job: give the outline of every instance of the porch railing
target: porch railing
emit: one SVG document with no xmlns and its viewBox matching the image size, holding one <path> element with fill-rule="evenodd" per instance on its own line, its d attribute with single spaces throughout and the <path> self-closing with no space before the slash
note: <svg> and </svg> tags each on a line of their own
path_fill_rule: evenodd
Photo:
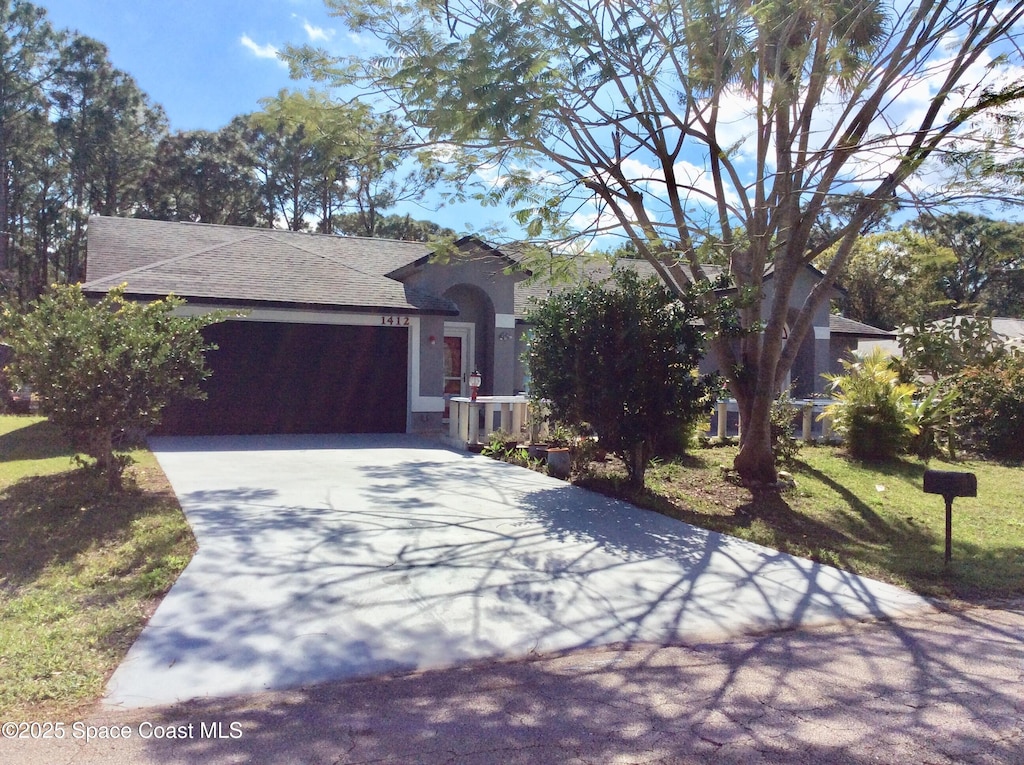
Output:
<svg viewBox="0 0 1024 765">
<path fill-rule="evenodd" d="M 479 396 L 475 402 L 467 397 L 455 397 L 450 400 L 449 415 L 449 442 L 464 448 L 485 445 L 490 441 L 491 434 L 500 430 L 522 440 L 534 440 L 547 433 L 547 421 L 533 417 L 530 397 L 521 396 Z M 790 401 L 796 412 L 794 419 L 794 435 L 804 441 L 832 439 L 836 437 L 827 418 L 819 419 L 822 409 L 834 401 L 830 399 L 794 399 Z M 736 400 L 731 399 L 717 402 L 706 435 L 719 438 L 739 437 L 742 427 Z"/>
<path fill-rule="evenodd" d="M 455 443 L 469 447 L 488 443 L 493 432 L 500 430 L 522 439 L 534 438 L 547 426 L 543 421 L 531 421 L 530 397 L 522 396 L 480 396 L 474 401 L 467 397 L 455 397 L 449 400 L 449 439 Z"/>
<path fill-rule="evenodd" d="M 796 412 L 794 419 L 794 435 L 804 441 L 819 439 L 825 441 L 837 438 L 831 428 L 831 424 L 828 418 L 819 418 L 825 407 L 836 402 L 832 399 L 814 398 L 816 399 L 791 399 L 790 403 Z M 736 399 L 718 401 L 707 434 L 721 439 L 740 436 L 742 424 Z"/>
</svg>

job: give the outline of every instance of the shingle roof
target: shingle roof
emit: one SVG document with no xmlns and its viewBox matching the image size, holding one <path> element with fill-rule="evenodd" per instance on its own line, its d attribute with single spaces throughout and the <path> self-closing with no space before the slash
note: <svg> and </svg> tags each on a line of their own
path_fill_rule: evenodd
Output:
<svg viewBox="0 0 1024 765">
<path fill-rule="evenodd" d="M 884 330 L 838 315 L 830 315 L 829 320 L 829 328 L 831 334 L 860 337 L 889 338 L 896 338 L 896 333 Z"/>
<path fill-rule="evenodd" d="M 331 309 L 403 311 L 450 314 L 457 312 L 453 304 L 443 298 L 411 289 L 386 275 L 431 253 L 428 244 L 378 239 L 318 235 L 279 230 L 94 216 L 89 220 L 86 292 L 101 293 L 126 282 L 128 294 L 135 296 L 162 296 L 171 292 L 187 299 L 234 302 L 300 305 Z"/>
<path fill-rule="evenodd" d="M 517 318 L 522 319 L 529 313 L 532 301 L 540 301 L 565 288 L 565 282 L 553 283 L 534 273 L 535 278 L 516 285 L 515 302 L 515 311 Z M 830 333 L 867 338 L 894 338 L 896 334 L 845 317 L 832 315 L 829 320 Z M 606 258 L 581 259 L 577 261 L 576 269 L 580 280 L 589 280 L 601 282 L 611 277 L 613 266 Z M 647 260 L 633 259 L 619 259 L 614 267 L 632 269 L 645 278 L 657 275 L 652 265 Z M 714 279 L 721 275 L 722 267 L 706 263 L 703 267 L 709 279 Z"/>
<path fill-rule="evenodd" d="M 614 265 L 603 256 L 593 258 L 579 258 L 574 265 L 580 281 L 586 280 L 600 283 L 610 278 L 614 269 L 627 269 L 635 271 L 643 278 L 657 277 L 657 273 L 649 260 L 617 258 Z M 518 318 L 523 318 L 529 312 L 531 301 L 544 299 L 566 288 L 567 284 L 563 281 L 554 282 L 536 274 L 537 265 L 530 263 L 535 270 L 534 278 L 516 285 L 515 302 L 515 313 Z M 707 277 L 713 279 L 718 277 L 722 270 L 719 266 L 703 264 Z M 689 275 L 685 268 L 684 274 Z"/>
<path fill-rule="evenodd" d="M 1018 319 L 1003 317 L 988 317 L 974 315 L 958 316 L 941 319 L 929 323 L 935 327 L 959 324 L 962 319 L 978 320 L 987 318 L 991 322 L 992 335 L 1004 341 L 1011 341 L 1024 338 L 1024 319 Z"/>
</svg>

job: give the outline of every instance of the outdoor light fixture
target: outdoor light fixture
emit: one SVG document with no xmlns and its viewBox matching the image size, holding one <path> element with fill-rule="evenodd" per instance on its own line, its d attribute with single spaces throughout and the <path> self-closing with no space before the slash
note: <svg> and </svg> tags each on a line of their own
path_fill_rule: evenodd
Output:
<svg viewBox="0 0 1024 765">
<path fill-rule="evenodd" d="M 481 386 L 482 380 L 481 374 L 477 371 L 474 371 L 469 378 L 469 383 L 471 390 L 471 401 L 476 401 L 479 387 Z"/>
</svg>

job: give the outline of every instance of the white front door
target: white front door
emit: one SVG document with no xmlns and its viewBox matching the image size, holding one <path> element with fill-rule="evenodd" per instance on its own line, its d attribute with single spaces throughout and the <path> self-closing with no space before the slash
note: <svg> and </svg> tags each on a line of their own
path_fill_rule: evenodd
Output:
<svg viewBox="0 0 1024 765">
<path fill-rule="evenodd" d="M 473 370 L 474 358 L 474 325 L 470 323 L 454 322 L 446 322 L 444 326 L 444 349 L 443 388 L 445 403 L 443 419 L 447 421 L 449 416 L 448 399 L 457 396 L 465 396 L 469 394 L 468 379 Z"/>
</svg>

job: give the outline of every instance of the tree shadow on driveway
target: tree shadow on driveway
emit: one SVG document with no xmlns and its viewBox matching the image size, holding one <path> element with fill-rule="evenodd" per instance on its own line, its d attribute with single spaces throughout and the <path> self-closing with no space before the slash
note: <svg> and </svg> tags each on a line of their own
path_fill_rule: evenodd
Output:
<svg viewBox="0 0 1024 765">
<path fill-rule="evenodd" d="M 114 704 L 155 695 L 149 702 L 287 688 L 324 681 L 617 644 L 687 642 L 817 623 L 884 616 L 927 607 L 923 601 L 900 590 L 691 526 L 505 463 L 434 449 L 391 454 L 369 453 L 353 463 L 350 455 L 273 455 L 274 461 L 292 460 L 311 477 L 283 490 L 260 487 L 258 463 L 246 476 L 254 483 L 233 488 L 195 488 L 180 497 L 201 547 L 112 681 Z"/>
<path fill-rule="evenodd" d="M 1021 674 L 1024 603 L 1014 609 L 930 615 L 899 621 L 776 633 L 692 647 L 617 646 L 546 658 L 327 685 L 278 694 L 227 701 L 196 702 L 160 712 L 155 719 L 167 724 L 236 723 L 240 738 L 150 742 L 145 749 L 150 761 L 158 763 L 298 762 L 481 763 L 602 762 L 843 763 L 912 762 L 1018 763 L 1024 731 Z"/>
</svg>

